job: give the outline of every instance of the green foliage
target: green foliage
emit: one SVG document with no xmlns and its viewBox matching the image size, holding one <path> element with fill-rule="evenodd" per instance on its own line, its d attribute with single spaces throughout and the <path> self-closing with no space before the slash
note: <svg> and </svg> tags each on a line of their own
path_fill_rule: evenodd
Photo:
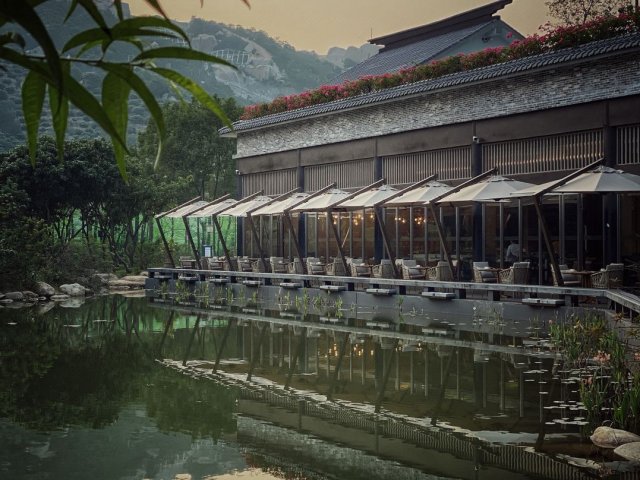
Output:
<svg viewBox="0 0 640 480">
<path fill-rule="evenodd" d="M 111 147 L 104 140 L 76 141 L 66 143 L 63 162 L 59 161 L 55 141 L 43 137 L 37 145 L 37 164 L 32 166 L 28 149 L 22 146 L 0 156 L 0 248 L 3 253 L 0 257 L 0 265 L 5 273 L 0 280 L 27 285 L 35 279 L 65 280 L 97 270 L 111 271 L 114 266 L 129 271 L 162 262 L 160 240 L 150 238 L 150 225 L 154 214 L 181 200 L 186 183 L 182 178 L 162 177 L 153 170 L 153 159 L 146 162 L 136 157 L 129 161 L 130 171 L 134 173 L 128 184 L 124 183 L 114 162 Z"/>
<path fill-rule="evenodd" d="M 160 178 L 181 178 L 190 185 L 183 193 L 181 200 L 185 200 L 208 193 L 209 198 L 216 198 L 226 193 L 234 193 L 236 189 L 234 172 L 235 168 L 232 156 L 235 151 L 235 140 L 219 137 L 218 129 L 224 125 L 212 112 L 194 100 L 188 103 L 182 102 L 170 102 L 163 106 L 163 116 L 171 120 L 167 125 L 166 136 L 157 173 Z M 134 155 L 147 164 L 152 163 L 159 144 L 158 130 L 151 121 L 146 129 L 139 134 L 137 147 Z M 232 99 L 217 100 L 228 118 L 236 120 L 241 112 L 241 107 Z"/>
<path fill-rule="evenodd" d="M 135 93 L 149 112 L 158 132 L 158 154 L 160 154 L 166 131 L 161 111 L 142 74 L 149 71 L 171 84 L 182 88 L 214 113 L 225 125 L 230 126 L 230 122 L 214 99 L 196 83 L 179 72 L 165 67 L 158 67 L 157 62 L 169 59 L 221 64 L 235 68 L 223 60 L 192 49 L 185 32 L 167 18 L 157 0 L 145 0 L 161 16 L 126 19 L 122 16 L 121 0 L 114 0 L 118 17 L 110 24 L 95 0 L 78 0 L 71 3 L 65 22 L 70 19 L 76 10 L 85 12 L 89 21 L 83 29 L 66 42 L 61 55 L 42 17 L 43 7 L 59 3 L 54 0 L 41 0 L 34 2 L 16 2 L 0 1 L 0 16 L 5 32 L 0 38 L 0 60 L 24 68 L 28 73 L 23 86 L 23 109 L 32 161 L 37 160 L 35 152 L 45 89 L 49 91 L 52 121 L 61 157 L 69 114 L 69 104 L 73 105 L 101 127 L 111 138 L 116 162 L 122 176 L 126 177 L 125 156 L 128 150 L 126 140 L 130 93 Z M 79 74 L 75 66 L 103 75 L 101 99 L 97 98 L 74 74 Z M 143 42 L 143 38 L 163 38 L 186 43 L 186 47 L 155 47 L 153 43 Z M 113 52 L 124 46 L 134 53 L 133 60 L 123 63 L 111 60 Z M 42 49 L 44 57 L 26 48 L 29 40 Z"/>
</svg>

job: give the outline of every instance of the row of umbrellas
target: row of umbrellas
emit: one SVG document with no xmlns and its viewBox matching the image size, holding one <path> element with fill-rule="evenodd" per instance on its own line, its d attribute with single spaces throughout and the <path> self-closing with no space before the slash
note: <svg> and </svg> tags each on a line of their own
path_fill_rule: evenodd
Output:
<svg viewBox="0 0 640 480">
<path fill-rule="evenodd" d="M 221 235 L 216 217 L 227 216 L 248 218 L 251 228 L 253 216 L 265 216 L 283 215 L 294 235 L 290 217 L 291 213 L 334 212 L 373 209 L 384 233 L 383 219 L 376 210 L 383 208 L 419 206 L 432 208 L 442 205 L 462 205 L 477 202 L 509 202 L 530 198 L 538 206 L 544 196 L 561 194 L 616 193 L 640 192 L 640 176 L 601 165 L 600 160 L 561 179 L 539 185 L 518 181 L 497 175 L 495 169 L 486 172 L 456 187 L 439 182 L 432 176 L 400 190 L 387 185 L 381 180 L 353 193 L 338 189 L 333 184 L 311 194 L 301 192 L 297 189 L 275 198 L 268 197 L 259 192 L 237 201 L 226 196 L 207 203 L 196 199 L 157 216 L 157 220 L 163 217 L 183 219 L 188 229 L 187 218 L 192 217 L 201 218 L 212 217 Z M 451 260 L 441 233 L 441 241 L 447 260 Z M 387 241 L 383 238 L 390 257 L 394 258 Z M 434 210 L 434 218 L 440 233 L 441 228 Z M 541 227 L 545 227 L 544 220 L 540 215 Z M 254 237 L 260 242 L 254 229 Z M 295 248 L 300 251 L 298 244 Z"/>
</svg>

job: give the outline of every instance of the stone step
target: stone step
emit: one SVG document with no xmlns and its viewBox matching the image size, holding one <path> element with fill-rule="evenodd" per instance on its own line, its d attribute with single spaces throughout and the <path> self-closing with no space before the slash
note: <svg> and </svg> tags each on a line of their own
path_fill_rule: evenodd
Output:
<svg viewBox="0 0 640 480">
<path fill-rule="evenodd" d="M 526 305 L 532 306 L 547 307 L 557 307 L 565 305 L 565 301 L 561 299 L 541 298 L 532 298 L 528 297 L 522 299 L 522 303 Z"/>
<path fill-rule="evenodd" d="M 451 300 L 456 298 L 456 294 L 449 292 L 441 292 L 429 291 L 425 291 L 421 293 L 421 296 L 434 300 Z"/>
<path fill-rule="evenodd" d="M 370 289 L 366 289 L 366 293 L 368 293 L 377 296 L 391 296 L 396 294 L 396 290 L 394 289 L 380 288 L 368 288 Z"/>
<path fill-rule="evenodd" d="M 346 290 L 346 286 L 342 285 L 321 285 L 319 288 L 322 290 L 332 292 L 339 292 L 344 291 Z"/>
</svg>

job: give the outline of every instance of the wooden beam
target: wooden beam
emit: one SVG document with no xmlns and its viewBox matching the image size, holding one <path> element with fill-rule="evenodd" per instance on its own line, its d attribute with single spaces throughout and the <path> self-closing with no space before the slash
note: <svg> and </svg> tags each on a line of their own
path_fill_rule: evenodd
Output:
<svg viewBox="0 0 640 480">
<path fill-rule="evenodd" d="M 265 321 L 260 331 L 259 339 L 256 346 L 254 348 L 253 355 L 248 373 L 246 379 L 246 381 L 250 382 L 252 378 L 253 371 L 256 363 L 259 356 L 260 348 L 262 344 L 266 330 L 270 325 Z"/>
<path fill-rule="evenodd" d="M 166 252 L 170 262 L 172 268 L 176 268 L 176 265 L 174 260 L 169 246 L 163 231 L 162 224 L 161 226 L 160 219 L 162 217 L 156 217 L 155 219 L 157 224 L 160 235 Z"/>
<path fill-rule="evenodd" d="M 390 354 L 385 366 L 385 370 L 383 376 L 383 380 L 375 402 L 375 413 L 379 413 L 384 396 L 385 391 L 387 382 L 390 375 L 391 368 L 394 356 L 394 353 L 398 346 L 399 340 L 397 337 L 394 342 L 393 347 L 390 351 Z"/>
<path fill-rule="evenodd" d="M 327 400 L 332 400 L 333 395 L 335 387 L 341 366 L 342 361 L 345 355 L 349 341 L 350 332 L 344 332 L 344 339 L 342 343 L 336 365 L 334 369 L 327 393 Z"/>
<path fill-rule="evenodd" d="M 217 352 L 216 358 L 213 369 L 213 373 L 217 373 L 216 372 L 219 366 L 224 349 L 232 326 L 237 321 L 233 318 L 227 318 L 228 323 L 223 335 L 220 346 Z"/>
</svg>

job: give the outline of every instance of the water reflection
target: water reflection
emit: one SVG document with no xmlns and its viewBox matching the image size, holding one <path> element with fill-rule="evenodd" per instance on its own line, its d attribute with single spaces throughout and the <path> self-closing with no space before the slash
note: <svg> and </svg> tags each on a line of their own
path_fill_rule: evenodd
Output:
<svg viewBox="0 0 640 480">
<path fill-rule="evenodd" d="M 580 469 L 548 456 L 525 457 L 525 450 L 512 444 L 536 446 L 543 438 L 545 448 L 567 438 L 579 446 L 582 424 L 580 407 L 560 381 L 569 375 L 557 370 L 554 353 L 534 329 L 527 338 L 481 332 L 465 337 L 434 326 L 418 331 L 393 332 L 381 326 L 350 327 L 338 324 L 302 323 L 297 319 L 241 313 L 209 315 L 150 306 L 144 299 L 126 299 L 117 296 L 95 299 L 77 309 L 55 307 L 41 316 L 34 310 L 4 312 L 0 320 L 0 478 L 29 478 L 35 472 L 44 472 L 51 478 L 184 478 L 223 478 L 236 472 L 263 478 L 429 478 L 433 475 L 466 478 L 523 478 L 529 475 L 577 478 L 594 472 Z"/>
</svg>

